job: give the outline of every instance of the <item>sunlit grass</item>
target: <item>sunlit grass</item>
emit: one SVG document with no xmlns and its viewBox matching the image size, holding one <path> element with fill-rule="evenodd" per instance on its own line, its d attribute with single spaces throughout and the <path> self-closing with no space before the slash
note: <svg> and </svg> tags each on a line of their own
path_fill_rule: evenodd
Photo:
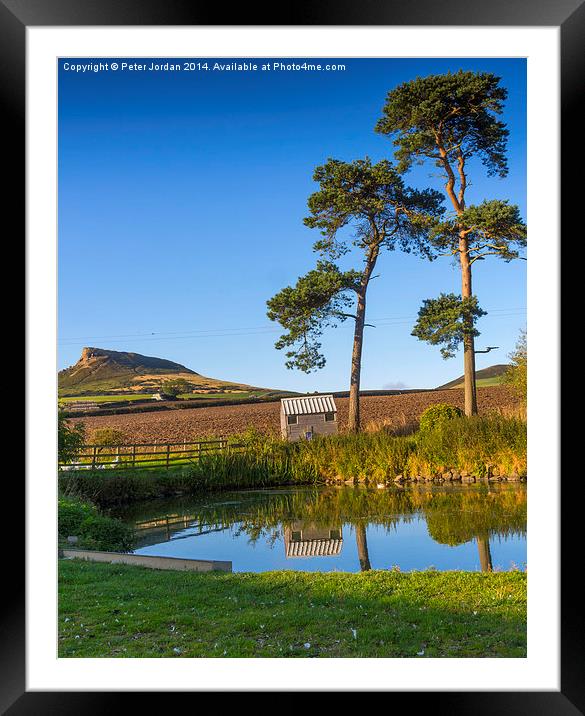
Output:
<svg viewBox="0 0 585 716">
<path fill-rule="evenodd" d="M 59 567 L 59 657 L 501 657 L 526 657 L 526 573 L 517 571 L 499 573 L 370 571 L 362 574 L 285 572 L 250 574 L 164 572 L 136 567 L 60 560 Z"/>
</svg>

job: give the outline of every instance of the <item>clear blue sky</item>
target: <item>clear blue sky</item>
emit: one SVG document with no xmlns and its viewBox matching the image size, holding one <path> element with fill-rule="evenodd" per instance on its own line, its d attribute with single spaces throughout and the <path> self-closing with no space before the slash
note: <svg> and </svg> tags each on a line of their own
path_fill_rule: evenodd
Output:
<svg viewBox="0 0 585 716">
<path fill-rule="evenodd" d="M 388 90 L 416 76 L 466 69 L 495 72 L 509 92 L 504 118 L 510 130 L 508 178 L 488 178 L 480 165 L 471 165 L 468 204 L 491 198 L 506 198 L 526 212 L 526 64 L 522 59 L 334 59 L 346 65 L 345 72 L 179 72 L 119 71 L 76 73 L 59 68 L 59 368 L 74 364 L 84 345 L 137 352 L 175 360 L 205 375 L 262 386 L 304 391 L 344 390 L 348 388 L 352 333 L 351 321 L 325 334 L 323 344 L 328 363 L 323 370 L 308 375 L 284 368 L 284 354 L 273 347 L 281 331 L 266 318 L 266 300 L 314 266 L 316 257 L 311 248 L 319 233 L 303 226 L 307 198 L 317 187 L 312 181 L 313 168 L 332 157 L 348 161 L 368 155 L 374 160 L 391 157 L 391 141 L 373 131 Z M 409 335 L 422 299 L 461 289 L 459 270 L 446 257 L 431 263 L 397 252 L 383 254 L 368 294 L 368 322 L 377 324 L 366 332 L 362 378 L 363 389 L 390 387 L 434 387 L 462 373 L 462 355 L 444 362 L 438 350 Z M 480 321 L 477 348 L 494 344 L 501 349 L 478 357 L 478 368 L 507 361 L 526 318 L 526 261 L 506 263 L 491 257 L 474 266 L 474 290 L 488 315 Z M 405 180 L 413 186 L 443 188 L 438 171 L 430 165 L 410 171 Z M 343 265 L 361 265 L 349 256 Z M 75 64 L 104 61 L 74 59 Z"/>
</svg>

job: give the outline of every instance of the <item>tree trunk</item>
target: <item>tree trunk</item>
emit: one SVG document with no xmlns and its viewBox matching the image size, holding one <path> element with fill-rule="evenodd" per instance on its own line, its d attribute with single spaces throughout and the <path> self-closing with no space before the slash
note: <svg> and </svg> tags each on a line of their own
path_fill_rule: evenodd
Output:
<svg viewBox="0 0 585 716">
<path fill-rule="evenodd" d="M 360 403 L 359 396 L 361 372 L 361 365 L 363 342 L 363 336 L 365 319 L 366 299 L 365 290 L 358 295 L 351 366 L 349 401 L 349 407 L 348 428 L 350 432 L 358 432 L 360 429 Z"/>
<path fill-rule="evenodd" d="M 464 339 L 464 384 L 465 416 L 471 416 L 477 414 L 476 380 L 475 373 L 475 352 L 473 332 L 473 319 L 464 322 L 465 327 L 469 332 Z M 465 209 L 465 194 L 467 186 L 467 179 L 465 171 L 465 160 L 460 150 L 458 154 L 458 164 L 457 169 L 459 176 L 460 183 L 458 195 L 455 194 L 455 175 L 449 161 L 448 155 L 440 134 L 437 138 L 437 144 L 443 165 L 446 171 L 447 181 L 445 188 L 455 210 L 458 215 L 462 214 Z M 461 233 L 459 237 L 459 254 L 462 276 L 462 299 L 472 298 L 471 273 L 471 266 L 468 253 L 468 241 L 465 234 Z"/>
<path fill-rule="evenodd" d="M 363 524 L 356 525 L 356 538 L 358 555 L 361 571 L 366 571 L 371 570 L 367 542 L 366 529 Z"/>
<path fill-rule="evenodd" d="M 379 252 L 379 245 L 375 244 L 370 248 L 366 260 L 366 267 L 359 287 L 356 292 L 357 300 L 350 380 L 348 428 L 350 432 L 360 432 L 360 398 L 359 394 L 360 388 L 361 366 L 366 306 L 366 293 Z"/>
<path fill-rule="evenodd" d="M 481 572 L 491 572 L 493 571 L 491 554 L 489 542 L 489 538 L 485 537 L 476 537 L 480 563 Z"/>
<path fill-rule="evenodd" d="M 464 318 L 464 328 L 465 332 L 464 341 L 464 388 L 465 416 L 477 415 L 476 375 L 475 377 L 475 345 L 473 333 L 473 319 L 470 315 L 469 317 Z M 471 266 L 468 253 L 468 243 L 466 237 L 462 234 L 459 241 L 459 253 L 462 277 L 462 298 L 467 299 L 472 297 L 472 281 Z"/>
</svg>

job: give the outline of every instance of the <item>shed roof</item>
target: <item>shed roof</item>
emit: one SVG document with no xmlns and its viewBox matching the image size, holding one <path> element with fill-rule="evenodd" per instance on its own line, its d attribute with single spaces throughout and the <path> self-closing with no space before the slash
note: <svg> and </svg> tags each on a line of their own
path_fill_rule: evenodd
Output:
<svg viewBox="0 0 585 716">
<path fill-rule="evenodd" d="M 321 395 L 319 396 L 311 396 L 296 398 L 289 398 L 281 399 L 281 405 L 285 415 L 319 414 L 329 412 L 338 412 L 332 395 Z"/>
</svg>

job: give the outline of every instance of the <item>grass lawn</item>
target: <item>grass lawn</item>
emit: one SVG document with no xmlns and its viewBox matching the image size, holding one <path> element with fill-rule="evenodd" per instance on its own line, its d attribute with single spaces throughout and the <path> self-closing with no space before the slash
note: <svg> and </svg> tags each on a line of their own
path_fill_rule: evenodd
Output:
<svg viewBox="0 0 585 716">
<path fill-rule="evenodd" d="M 150 570 L 146 568 L 69 560 L 59 560 L 59 657 L 520 657 L 526 657 L 526 573 L 520 571 L 492 573 L 424 571 L 408 573 L 373 571 L 357 574 L 292 572 L 209 574 Z"/>
<path fill-rule="evenodd" d="M 503 375 L 496 376 L 485 378 L 476 378 L 476 387 L 489 387 L 501 385 L 503 384 L 503 377 Z M 451 386 L 451 389 L 460 389 L 464 387 L 464 383 L 462 382 L 454 386 Z"/>
<path fill-rule="evenodd" d="M 223 393 L 186 393 L 178 395 L 178 398 L 188 400 L 244 400 L 252 398 L 261 397 L 266 394 L 261 391 L 259 392 L 245 392 Z"/>
<path fill-rule="evenodd" d="M 118 402 L 145 400 L 152 399 L 152 394 L 147 394 L 143 393 L 139 394 L 133 394 L 131 393 L 123 394 L 106 395 L 94 395 L 62 397 L 59 398 L 59 402 L 65 404 L 73 402 L 93 402 L 97 403 Z"/>
</svg>

